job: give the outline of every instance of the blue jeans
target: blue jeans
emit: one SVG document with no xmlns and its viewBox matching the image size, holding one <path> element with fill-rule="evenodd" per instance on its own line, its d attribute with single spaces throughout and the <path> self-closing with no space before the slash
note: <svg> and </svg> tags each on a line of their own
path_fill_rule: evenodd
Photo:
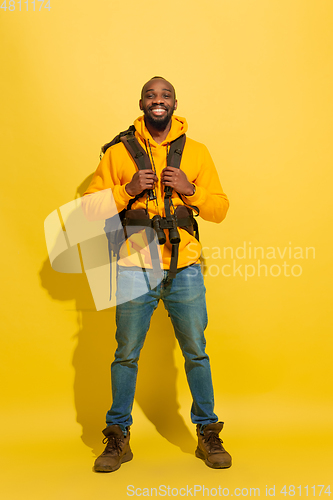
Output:
<svg viewBox="0 0 333 500">
<path fill-rule="evenodd" d="M 163 280 L 155 289 L 149 290 L 147 284 L 147 275 L 139 268 L 127 268 L 119 266 L 117 294 L 119 301 L 116 311 L 116 338 L 118 345 L 115 354 L 115 358 L 111 366 L 111 374 L 113 403 L 111 409 L 107 412 L 106 421 L 107 425 L 118 424 L 126 434 L 126 428 L 132 424 L 132 419 L 131 415 L 135 391 L 140 351 L 143 346 L 152 315 L 157 306 L 160 298 L 162 299 L 171 319 L 177 339 L 185 359 L 185 370 L 193 401 L 191 409 L 191 419 L 194 424 L 206 425 L 217 422 L 218 418 L 214 412 L 214 398 L 209 358 L 205 351 L 206 341 L 204 335 L 204 331 L 207 325 L 207 316 L 205 296 L 205 288 L 201 271 L 200 265 L 193 265 L 181 270 L 173 280 L 168 281 L 168 271 L 163 271 Z M 129 301 L 125 301 L 126 294 L 136 298 Z M 147 273 L 153 272 L 147 269 Z"/>
</svg>

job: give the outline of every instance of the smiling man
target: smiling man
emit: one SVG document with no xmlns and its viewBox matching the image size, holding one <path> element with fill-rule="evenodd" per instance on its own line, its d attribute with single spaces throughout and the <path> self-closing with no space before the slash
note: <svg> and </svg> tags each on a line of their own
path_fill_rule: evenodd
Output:
<svg viewBox="0 0 333 500">
<path fill-rule="evenodd" d="M 111 368 L 112 393 L 113 399 L 112 406 L 106 416 L 106 427 L 103 431 L 106 448 L 94 463 L 95 472 L 113 472 L 133 457 L 129 442 L 139 357 L 150 323 L 151 317 L 160 299 L 168 311 L 174 330 L 185 360 L 185 371 L 192 396 L 191 419 L 196 426 L 198 444 L 195 454 L 210 467 L 219 469 L 231 467 L 231 456 L 223 447 L 219 434 L 223 427 L 214 411 L 214 398 L 209 357 L 205 352 L 206 342 L 204 334 L 207 324 L 205 289 L 200 263 L 201 246 L 195 235 L 195 222 L 192 215 L 194 209 L 204 220 L 220 223 L 226 215 L 229 204 L 226 196 L 221 187 L 217 172 L 207 149 L 204 145 L 186 137 L 187 123 L 185 119 L 174 115 L 177 105 L 175 89 L 168 81 L 161 77 L 154 77 L 143 86 L 139 105 L 143 113 L 134 123 L 135 135 L 130 139 L 140 153 L 148 162 L 147 168 L 138 168 L 124 140 L 108 148 L 85 195 L 94 193 L 111 188 L 118 211 L 127 210 L 124 225 L 134 227 L 120 250 L 119 257 L 116 320 L 117 327 L 116 338 L 118 345 Z M 160 245 L 158 251 L 163 280 L 155 287 L 147 286 L 154 273 L 151 254 L 144 251 L 147 241 L 140 246 L 139 240 L 144 241 L 145 235 L 140 224 L 157 230 Z M 135 299 L 130 296 L 133 290 L 137 291 Z"/>
</svg>

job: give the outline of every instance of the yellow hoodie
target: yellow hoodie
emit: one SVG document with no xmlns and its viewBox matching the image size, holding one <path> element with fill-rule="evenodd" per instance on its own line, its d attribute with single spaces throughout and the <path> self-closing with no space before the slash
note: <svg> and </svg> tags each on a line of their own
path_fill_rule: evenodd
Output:
<svg viewBox="0 0 333 500">
<path fill-rule="evenodd" d="M 225 218 L 229 205 L 228 199 L 222 189 L 215 166 L 206 147 L 202 144 L 186 137 L 186 141 L 180 167 L 185 173 L 188 180 L 196 186 L 196 190 L 193 196 L 182 196 L 182 201 L 174 190 L 172 200 L 175 207 L 186 204 L 198 206 L 202 219 L 218 223 Z M 119 143 L 109 148 L 103 157 L 84 196 L 90 194 L 103 191 L 109 202 L 111 189 L 116 207 L 119 212 L 124 209 L 132 198 L 125 189 L 137 170 L 137 166 L 123 144 Z M 159 213 L 162 217 L 165 216 L 164 201 L 164 186 L 160 181 L 161 172 L 167 165 L 166 160 L 170 142 L 187 132 L 187 123 L 184 118 L 173 115 L 171 128 L 165 141 L 160 144 L 154 141 L 145 125 L 144 116 L 140 116 L 134 123 L 136 131 L 135 136 L 149 155 L 151 150 L 156 170 L 156 174 L 159 179 L 155 186 L 157 200 L 148 202 L 148 212 L 150 218 Z M 131 236 L 121 249 L 119 264 L 126 266 L 142 266 L 142 257 L 146 268 L 151 268 L 151 263 L 149 249 L 143 250 L 148 244 L 142 231 Z M 179 246 L 178 268 L 187 266 L 198 261 L 201 252 L 200 243 L 184 229 L 179 228 L 181 239 Z M 84 207 L 87 217 L 93 220 L 110 217 L 115 213 L 102 211 L 106 204 L 99 199 L 92 196 L 85 199 Z M 168 231 L 166 231 L 167 241 L 160 249 L 161 264 L 164 269 L 169 269 L 171 256 L 171 245 L 168 239 Z M 146 208 L 146 196 L 142 196 L 132 205 L 131 209 Z"/>
</svg>

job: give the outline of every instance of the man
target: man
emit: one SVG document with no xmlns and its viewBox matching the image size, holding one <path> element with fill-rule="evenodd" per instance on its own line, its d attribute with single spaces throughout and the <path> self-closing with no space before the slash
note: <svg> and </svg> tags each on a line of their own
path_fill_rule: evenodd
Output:
<svg viewBox="0 0 333 500">
<path fill-rule="evenodd" d="M 148 247 L 142 230 L 133 233 L 123 245 L 120 252 L 118 279 L 116 321 L 117 325 L 116 338 L 118 345 L 111 368 L 113 404 L 106 417 L 107 426 L 104 432 L 105 451 L 95 460 L 94 471 L 107 472 L 117 470 L 121 464 L 132 459 L 132 452 L 129 445 L 132 407 L 134 398 L 139 355 L 149 328 L 151 316 L 158 303 L 162 299 L 171 319 L 177 339 L 185 359 L 185 371 L 193 399 L 191 410 L 191 420 L 196 425 L 198 444 L 195 454 L 211 468 L 226 468 L 231 466 L 231 456 L 224 450 L 219 434 L 223 426 L 214 412 L 214 399 L 209 359 L 206 353 L 204 331 L 207 325 L 207 318 L 204 283 L 199 263 L 200 245 L 188 228 L 178 227 L 180 241 L 177 245 L 177 273 L 171 274 L 170 267 L 175 260 L 171 235 L 159 249 L 159 256 L 163 275 L 162 281 L 154 288 L 147 287 L 147 273 L 150 278 L 153 273 L 151 254 L 143 249 Z M 198 207 L 201 218 L 218 223 L 224 219 L 229 205 L 228 200 L 221 187 L 215 167 L 205 146 L 187 137 L 183 150 L 180 169 L 166 164 L 171 143 L 187 132 L 186 120 L 173 114 L 178 107 L 174 87 L 162 77 L 154 77 L 143 86 L 139 105 L 144 114 L 135 121 L 135 136 L 150 158 L 151 169 L 139 169 L 123 143 L 115 144 L 106 151 L 85 195 L 111 188 L 118 213 L 134 200 L 131 211 L 145 210 L 151 220 L 156 214 L 166 219 L 166 191 L 171 196 L 169 208 L 173 211 L 185 206 Z M 135 288 L 135 293 L 129 296 Z"/>
</svg>

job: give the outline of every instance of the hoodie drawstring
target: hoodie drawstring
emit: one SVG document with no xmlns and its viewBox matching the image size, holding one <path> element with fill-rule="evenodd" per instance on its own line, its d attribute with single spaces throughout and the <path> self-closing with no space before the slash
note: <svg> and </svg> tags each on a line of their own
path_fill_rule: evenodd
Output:
<svg viewBox="0 0 333 500">
<path fill-rule="evenodd" d="M 149 153 L 146 142 L 145 140 L 146 149 L 147 153 L 151 160 L 152 168 L 153 172 L 154 170 L 155 175 L 157 175 L 156 170 L 156 168 L 150 142 L 148 137 L 148 139 Z M 156 204 L 157 212 L 159 213 L 158 199 L 156 191 L 156 187 L 154 187 L 154 191 Z M 148 205 L 148 202 L 147 203 Z"/>
</svg>

